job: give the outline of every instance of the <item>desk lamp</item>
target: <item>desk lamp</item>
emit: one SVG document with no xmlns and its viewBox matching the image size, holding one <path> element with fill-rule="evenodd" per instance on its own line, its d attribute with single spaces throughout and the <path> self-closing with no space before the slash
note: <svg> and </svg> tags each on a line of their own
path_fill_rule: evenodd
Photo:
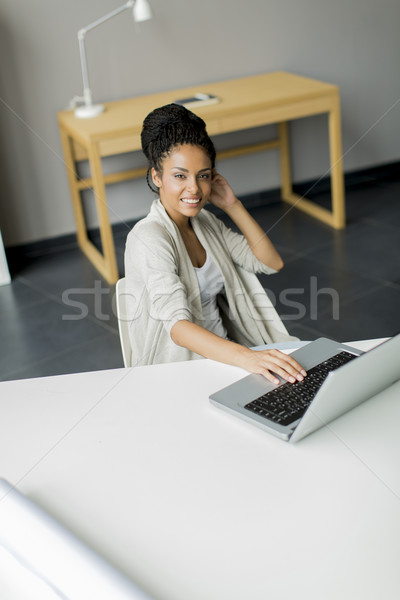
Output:
<svg viewBox="0 0 400 600">
<path fill-rule="evenodd" d="M 85 45 L 85 37 L 88 32 L 126 10 L 131 8 L 133 16 L 134 22 L 140 22 L 148 20 L 152 18 L 152 12 L 148 0 L 129 0 L 124 5 L 114 10 L 78 31 L 78 37 L 80 56 L 83 85 L 83 97 L 77 97 L 72 100 L 72 104 L 75 105 L 77 100 L 84 101 L 84 105 L 78 106 L 75 110 L 75 116 L 79 118 L 91 118 L 101 114 L 104 110 L 104 106 L 100 104 L 92 104 L 92 95 L 89 83 Z"/>
</svg>

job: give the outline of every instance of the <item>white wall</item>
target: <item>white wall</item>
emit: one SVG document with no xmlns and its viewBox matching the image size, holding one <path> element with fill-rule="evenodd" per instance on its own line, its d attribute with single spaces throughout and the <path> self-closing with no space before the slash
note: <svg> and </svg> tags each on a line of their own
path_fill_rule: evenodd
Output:
<svg viewBox="0 0 400 600">
<path fill-rule="evenodd" d="M 346 172 L 400 159 L 400 79 L 398 66 L 400 57 L 400 3 L 396 0 L 335 0 L 248 0 L 234 3 L 228 0 L 151 0 L 156 18 L 135 28 L 127 12 L 88 34 L 87 43 L 91 82 L 95 100 L 104 101 L 275 70 L 285 70 L 338 84 L 341 90 L 344 162 Z M 25 243 L 73 232 L 75 228 L 56 120 L 57 111 L 65 108 L 72 97 L 81 93 L 81 77 L 76 33 L 78 29 L 121 4 L 124 0 L 2 0 L 0 7 L 0 172 L 2 192 L 0 202 L 0 224 L 6 246 Z M 319 116 L 294 122 L 291 127 L 294 180 L 299 181 L 323 175 L 328 167 L 327 125 L 325 117 Z M 218 165 L 239 194 L 272 188 L 278 185 L 278 157 L 272 152 L 226 161 Z M 141 180 L 108 187 L 111 220 L 115 222 L 145 215 L 152 197 Z M 245 142 L 274 134 L 274 128 L 267 128 L 217 138 L 217 146 Z M 140 154 L 111 159 L 105 168 L 121 168 L 144 163 Z M 87 205 L 90 223 L 94 224 L 89 199 Z"/>
</svg>

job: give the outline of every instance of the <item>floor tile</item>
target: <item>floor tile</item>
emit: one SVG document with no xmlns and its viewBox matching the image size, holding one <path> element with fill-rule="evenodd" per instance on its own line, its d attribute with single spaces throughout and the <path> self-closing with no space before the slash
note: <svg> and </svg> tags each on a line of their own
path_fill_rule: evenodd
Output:
<svg viewBox="0 0 400 600">
<path fill-rule="evenodd" d="M 61 301 L 63 308 L 63 314 L 64 318 L 74 320 L 76 312 L 84 317 L 89 316 L 92 320 L 105 329 L 118 331 L 118 324 L 115 301 L 115 285 L 110 285 L 100 278 L 96 278 L 92 282 L 90 286 L 70 288 L 63 290 L 61 297 Z"/>
<path fill-rule="evenodd" d="M 363 221 L 357 224 L 357 229 L 350 235 L 343 235 L 339 243 L 328 244 L 314 252 L 310 252 L 306 254 L 319 262 L 341 270 L 347 270 L 355 274 L 370 277 L 382 282 L 387 281 L 394 281 L 398 279 L 400 271 L 400 232 L 394 228 Z"/>
<path fill-rule="evenodd" d="M 282 202 L 267 209 L 260 208 L 250 211 L 257 221 L 274 243 L 291 251 L 302 254 L 310 252 L 329 243 L 340 242 L 343 236 L 343 232 L 334 229 L 307 215 L 299 210 L 288 205 Z M 347 235 L 351 232 L 347 231 Z"/>
<path fill-rule="evenodd" d="M 398 200 L 400 196 L 400 182 L 395 182 L 390 184 L 384 183 L 365 188 L 354 190 L 349 197 L 347 204 L 347 214 L 349 222 L 367 218 L 383 225 L 400 228 L 400 204 Z"/>
<path fill-rule="evenodd" d="M 312 341 L 320 337 L 327 337 L 323 332 L 313 328 L 307 327 L 303 325 L 298 324 L 294 324 L 291 322 L 286 323 L 286 327 L 290 335 L 296 336 L 303 341 Z"/>
<path fill-rule="evenodd" d="M 63 318 L 64 312 L 63 308 L 59 303 L 52 301 L 47 301 L 18 312 L 16 318 L 9 318 L 8 314 L 0 315 L 0 329 L 3 349 L 0 353 L 0 378 L 24 365 L 29 365 L 38 361 L 49 358 L 55 354 L 70 348 L 74 348 L 89 340 L 96 338 L 104 334 L 104 329 L 88 318 L 84 318 L 77 320 L 67 320 Z M 78 316 L 77 310 L 74 316 Z"/>
<path fill-rule="evenodd" d="M 308 257 L 299 257 L 287 263 L 281 271 L 273 275 L 260 275 L 259 279 L 281 317 L 286 323 L 300 321 L 306 317 L 310 318 L 329 311 L 333 313 L 339 310 L 343 303 L 368 292 L 379 285 L 375 281 L 332 266 L 319 263 Z"/>
<path fill-rule="evenodd" d="M 18 318 L 18 312 L 30 306 L 46 301 L 47 297 L 39 291 L 35 289 L 23 282 L 18 280 L 14 280 L 11 285 L 6 285 L 0 286 L 0 314 L 9 314 L 9 318 Z"/>
<path fill-rule="evenodd" d="M 94 279 L 102 279 L 98 272 L 81 251 L 76 247 L 74 249 L 50 253 L 27 260 L 22 270 L 21 268 L 16 278 L 26 283 L 46 294 L 60 298 L 65 289 L 92 287 Z"/>
<path fill-rule="evenodd" d="M 101 336 L 75 347 L 61 352 L 51 357 L 13 371 L 1 379 L 4 380 L 11 380 L 59 375 L 71 373 L 83 372 L 119 368 L 124 367 L 118 334 L 106 333 Z"/>
<path fill-rule="evenodd" d="M 399 308 L 400 304 L 400 291 L 388 286 L 382 286 L 363 296 L 340 306 L 339 318 L 335 318 L 331 313 L 319 314 L 316 319 L 307 318 L 298 324 L 323 332 L 323 335 L 340 341 L 349 340 L 376 338 L 396 335 L 400 330 Z"/>
<path fill-rule="evenodd" d="M 24 285 L 48 300 L 55 300 L 62 305 L 66 317 L 77 312 L 91 315 L 96 322 L 106 329 L 112 328 L 117 331 L 117 324 L 114 300 L 115 286 L 107 283 L 89 262 L 79 249 L 75 248 L 73 250 L 51 253 L 30 260 L 16 278 L 16 284 Z"/>
</svg>

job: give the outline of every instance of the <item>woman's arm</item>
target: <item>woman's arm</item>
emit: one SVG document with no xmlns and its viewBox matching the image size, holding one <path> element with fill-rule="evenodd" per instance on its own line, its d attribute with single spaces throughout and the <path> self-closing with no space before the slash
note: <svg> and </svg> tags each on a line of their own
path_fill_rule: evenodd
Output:
<svg viewBox="0 0 400 600">
<path fill-rule="evenodd" d="M 171 330 L 171 337 L 175 344 L 182 346 L 206 358 L 243 368 L 249 372 L 261 374 L 274 383 L 280 383 L 274 373 L 286 380 L 292 382 L 303 380 L 306 373 L 299 363 L 290 356 L 276 350 L 266 350 L 256 351 L 220 337 L 198 325 L 186 320 L 180 320 L 174 324 Z"/>
<path fill-rule="evenodd" d="M 275 270 L 280 270 L 283 266 L 283 261 L 273 244 L 266 234 L 254 219 L 248 212 L 241 202 L 237 199 L 225 178 L 216 173 L 213 178 L 210 202 L 225 212 L 237 226 L 245 237 L 254 255 L 264 264 Z"/>
</svg>

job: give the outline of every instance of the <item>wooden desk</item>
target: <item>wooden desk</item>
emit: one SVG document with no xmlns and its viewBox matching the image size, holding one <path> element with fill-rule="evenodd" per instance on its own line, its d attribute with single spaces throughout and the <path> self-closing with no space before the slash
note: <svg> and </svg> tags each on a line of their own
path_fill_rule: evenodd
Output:
<svg viewBox="0 0 400 600">
<path fill-rule="evenodd" d="M 273 600 L 295 598 L 311 600 L 369 600 L 398 598 L 400 580 L 398 558 L 400 551 L 400 439 L 398 433 L 400 382 L 293 446 L 211 406 L 207 395 L 245 375 L 241 369 L 206 360 L 193 361 L 0 383 L 0 474 L 141 587 L 151 597 L 158 600 Z M 6 575 L 0 565 L 0 598 L 2 577 Z M 365 349 L 372 344 L 354 344 Z"/>
<path fill-rule="evenodd" d="M 104 113 L 92 119 L 77 119 L 72 111 L 63 111 L 57 114 L 76 223 L 78 242 L 81 248 L 99 271 L 109 283 L 115 283 L 119 277 L 111 228 L 108 213 L 105 185 L 144 176 L 146 168 L 135 169 L 104 175 L 100 158 L 141 149 L 140 134 L 144 117 L 155 108 L 201 91 L 217 95 L 222 100 L 219 104 L 196 108 L 195 112 L 206 121 L 209 134 L 213 136 L 274 123 L 278 123 L 278 136 L 276 140 L 232 149 L 219 153 L 219 159 L 275 148 L 280 149 L 282 200 L 336 228 L 343 228 L 345 224 L 345 207 L 341 147 L 340 103 L 338 86 L 284 72 L 276 72 L 216 83 L 206 84 L 108 103 Z M 328 112 L 332 203 L 331 211 L 293 193 L 291 177 L 287 120 Z M 102 255 L 88 239 L 80 194 L 86 188 L 93 188 L 99 221 L 103 253 Z M 91 178 L 79 179 L 76 169 L 76 162 L 89 159 Z"/>
</svg>

